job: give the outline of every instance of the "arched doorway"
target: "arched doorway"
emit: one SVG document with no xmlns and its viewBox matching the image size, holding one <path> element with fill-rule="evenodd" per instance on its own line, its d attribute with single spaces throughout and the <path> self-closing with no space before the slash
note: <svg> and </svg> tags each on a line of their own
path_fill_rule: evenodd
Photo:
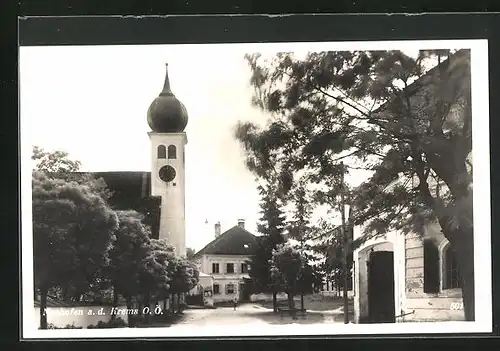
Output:
<svg viewBox="0 0 500 351">
<path fill-rule="evenodd" d="M 394 261 L 394 253 L 391 251 L 372 251 L 367 262 L 368 274 L 368 318 L 371 323 L 395 323 L 395 318 Z"/>
</svg>

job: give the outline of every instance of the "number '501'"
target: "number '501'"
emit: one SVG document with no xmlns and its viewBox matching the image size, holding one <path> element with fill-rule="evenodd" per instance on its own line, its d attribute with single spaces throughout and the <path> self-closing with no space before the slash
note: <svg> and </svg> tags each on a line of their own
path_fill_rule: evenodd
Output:
<svg viewBox="0 0 500 351">
<path fill-rule="evenodd" d="M 451 303 L 450 305 L 450 309 L 453 310 L 463 310 L 463 302 L 454 302 L 456 303 Z"/>
</svg>

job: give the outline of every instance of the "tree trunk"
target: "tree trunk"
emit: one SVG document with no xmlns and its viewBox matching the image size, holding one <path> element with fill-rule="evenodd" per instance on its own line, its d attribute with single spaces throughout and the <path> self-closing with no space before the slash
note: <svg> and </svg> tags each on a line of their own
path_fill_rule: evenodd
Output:
<svg viewBox="0 0 500 351">
<path fill-rule="evenodd" d="M 47 314 L 46 316 L 47 300 L 48 288 L 44 287 L 41 287 L 40 290 L 40 329 L 47 329 Z"/>
<path fill-rule="evenodd" d="M 113 296 L 112 307 L 116 308 L 118 304 L 118 294 L 116 290 L 117 289 L 113 287 Z M 111 316 L 111 320 L 115 320 L 116 318 L 116 314 L 113 313 Z"/>
<path fill-rule="evenodd" d="M 182 311 L 181 310 L 181 293 L 177 293 L 177 312 L 179 315 Z"/>
<path fill-rule="evenodd" d="M 170 296 L 170 309 L 172 314 L 175 314 L 175 303 L 174 299 L 175 295 L 173 292 Z"/>
<path fill-rule="evenodd" d="M 145 296 L 144 300 L 144 308 L 147 307 L 148 307 L 149 310 L 147 310 L 145 316 L 144 314 L 145 319 L 145 323 L 148 324 L 150 323 L 151 309 L 151 297 L 149 293 L 148 292 Z"/>
<path fill-rule="evenodd" d="M 276 291 L 273 291 L 273 310 L 275 313 L 278 312 L 277 299 L 277 295 Z"/>
<path fill-rule="evenodd" d="M 168 295 L 166 296 L 165 297 L 163 301 L 163 310 L 166 315 L 167 311 L 167 303 Z"/>
<path fill-rule="evenodd" d="M 304 295 L 302 294 L 300 295 L 301 301 L 301 309 L 303 312 L 304 308 Z"/>
<path fill-rule="evenodd" d="M 139 299 L 140 299 L 139 297 L 137 303 L 138 311 L 138 316 L 143 316 L 143 305 L 141 301 Z"/>
<path fill-rule="evenodd" d="M 288 300 L 288 304 L 290 309 L 290 313 L 291 313 L 293 319 L 297 318 L 296 317 L 295 305 L 294 300 L 294 294 L 290 293 L 287 293 Z"/>
<path fill-rule="evenodd" d="M 462 143 L 458 149 L 451 147 L 440 151 L 450 151 L 445 157 L 438 157 L 437 153 L 426 152 L 430 166 L 447 185 L 454 199 L 453 203 L 445 207 L 441 202 L 435 200 L 430 192 L 424 170 L 424 164 L 420 156 L 414 153 L 419 181 L 418 187 L 426 202 L 436 215 L 444 235 L 449 241 L 452 248 L 456 250 L 458 266 L 461 280 L 465 319 L 467 321 L 475 321 L 474 292 L 474 255 L 473 246 L 474 242 L 473 233 L 472 192 L 469 188 L 469 178 L 465 163 L 467 152 L 459 149 L 466 145 Z M 452 217 L 458 220 L 453 221 Z"/>
<path fill-rule="evenodd" d="M 131 311 L 133 307 L 132 298 L 131 296 L 126 296 L 126 306 L 128 311 Z M 134 327 L 135 325 L 135 321 L 134 319 L 135 315 L 131 314 L 128 314 L 128 326 L 130 327 Z"/>
</svg>

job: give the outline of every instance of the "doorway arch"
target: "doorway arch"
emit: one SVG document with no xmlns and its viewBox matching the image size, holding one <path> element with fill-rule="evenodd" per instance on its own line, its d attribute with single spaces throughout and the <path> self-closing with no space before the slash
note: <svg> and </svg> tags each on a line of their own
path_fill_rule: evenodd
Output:
<svg viewBox="0 0 500 351">
<path fill-rule="evenodd" d="M 354 305 L 355 319 L 357 323 L 381 323 L 394 321 L 396 313 L 400 302 L 399 297 L 400 286 L 396 282 L 399 278 L 400 272 L 396 266 L 396 252 L 394 252 L 396 245 L 393 241 L 388 240 L 380 240 L 377 242 L 372 242 L 359 249 L 355 254 L 355 288 Z M 376 252 L 384 252 L 380 254 Z"/>
</svg>

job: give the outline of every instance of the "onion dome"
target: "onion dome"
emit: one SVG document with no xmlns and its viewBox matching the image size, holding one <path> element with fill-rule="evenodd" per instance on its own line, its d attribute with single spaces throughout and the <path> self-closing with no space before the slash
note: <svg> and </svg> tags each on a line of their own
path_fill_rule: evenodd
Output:
<svg viewBox="0 0 500 351">
<path fill-rule="evenodd" d="M 183 132 L 188 122 L 188 115 L 185 107 L 174 95 L 171 90 L 168 74 L 168 63 L 166 66 L 166 75 L 163 90 L 155 100 L 151 104 L 148 110 L 147 117 L 148 123 L 153 132 L 160 133 L 176 133 Z"/>
</svg>

